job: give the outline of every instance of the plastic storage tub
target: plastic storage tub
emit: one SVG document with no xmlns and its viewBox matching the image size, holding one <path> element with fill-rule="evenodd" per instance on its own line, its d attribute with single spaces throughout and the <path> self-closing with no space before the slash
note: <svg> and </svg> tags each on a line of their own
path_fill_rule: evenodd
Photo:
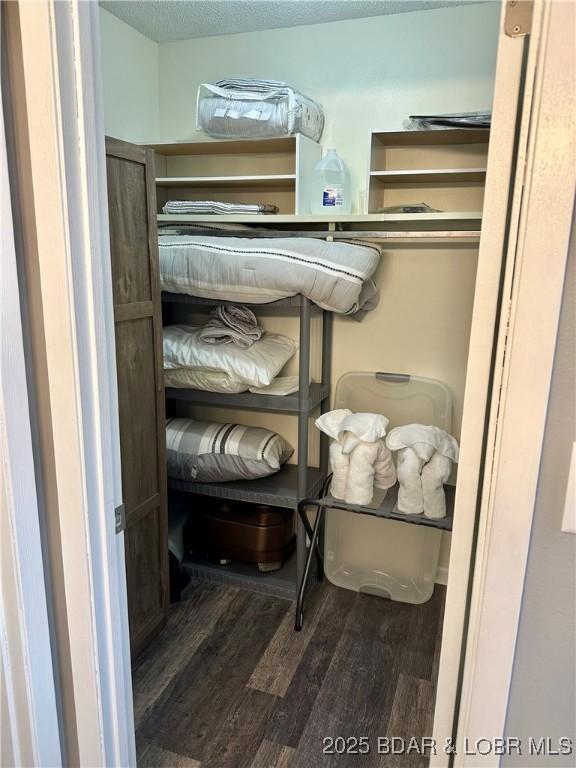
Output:
<svg viewBox="0 0 576 768">
<path fill-rule="evenodd" d="M 325 572 L 328 579 L 337 586 L 415 604 L 426 602 L 432 595 L 436 578 L 442 537 L 442 531 L 428 527 L 352 514 L 345 511 L 330 509 L 326 516 L 325 543 Z M 446 385 L 436 380 L 419 377 L 385 373 L 353 372 L 341 377 L 336 387 L 334 408 L 346 408 L 358 412 L 371 412 L 384 414 L 390 421 L 388 429 L 408 423 L 432 424 L 450 432 L 452 419 L 452 397 Z"/>
</svg>

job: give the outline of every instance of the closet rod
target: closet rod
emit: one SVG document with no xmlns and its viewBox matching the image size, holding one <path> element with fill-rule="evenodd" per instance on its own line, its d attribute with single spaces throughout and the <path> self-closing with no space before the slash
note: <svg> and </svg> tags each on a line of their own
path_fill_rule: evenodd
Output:
<svg viewBox="0 0 576 768">
<path fill-rule="evenodd" d="M 197 226 L 191 226 L 191 232 L 200 236 L 209 236 L 263 238 L 289 238 L 293 237 L 324 238 L 347 240 L 362 239 L 402 240 L 409 239 L 419 240 L 428 239 L 479 239 L 481 231 L 459 230 L 425 231 L 375 231 L 371 230 L 363 231 L 329 231 L 307 230 L 306 231 L 253 229 L 237 230 L 228 229 L 224 230 L 207 228 L 203 229 Z M 175 225 L 158 228 L 160 232 L 164 229 L 176 227 L 180 229 L 186 228 L 186 224 Z"/>
</svg>

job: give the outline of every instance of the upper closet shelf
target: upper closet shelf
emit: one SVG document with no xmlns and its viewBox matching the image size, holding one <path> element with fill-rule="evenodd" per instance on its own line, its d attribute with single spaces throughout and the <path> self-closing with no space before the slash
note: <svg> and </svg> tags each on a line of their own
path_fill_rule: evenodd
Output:
<svg viewBox="0 0 576 768">
<path fill-rule="evenodd" d="M 201 223 L 219 222 L 260 224 L 317 223 L 326 225 L 331 223 L 396 222 L 400 223 L 423 222 L 441 222 L 443 223 L 457 221 L 480 222 L 482 218 L 482 211 L 459 211 L 452 212 L 397 214 L 384 214 L 380 213 L 364 214 L 318 215 L 301 214 L 249 215 L 219 215 L 159 214 L 157 218 L 160 223 L 176 223 L 180 222 Z"/>
<path fill-rule="evenodd" d="M 392 206 L 413 205 L 421 201 L 432 208 L 443 211 L 451 211 L 452 218 L 456 218 L 457 212 L 482 209 L 488 156 L 489 130 L 441 129 L 437 130 L 396 131 L 372 132 L 371 137 L 368 181 L 366 195 L 369 213 Z"/>
<path fill-rule="evenodd" d="M 272 139 L 253 139 L 229 140 L 213 139 L 199 132 L 197 140 L 185 140 L 163 141 L 145 144 L 145 146 L 164 156 L 196 156 L 209 155 L 213 156 L 232 155 L 252 155 L 256 154 L 273 155 L 290 155 L 296 151 L 297 136 Z"/>
<path fill-rule="evenodd" d="M 417 169 L 405 170 L 371 171 L 370 176 L 383 182 L 399 184 L 422 183 L 447 183 L 466 182 L 470 181 L 475 182 L 481 182 L 485 180 L 486 172 L 486 168 L 456 168 L 444 169 L 441 168 L 437 169 Z"/>
<path fill-rule="evenodd" d="M 395 146 L 402 147 L 455 145 L 460 144 L 468 145 L 473 144 L 488 144 L 490 133 L 489 129 L 446 128 L 441 129 L 404 130 L 398 131 L 376 131 L 372 132 L 373 139 L 389 147 Z"/>
<path fill-rule="evenodd" d="M 274 139 L 216 140 L 201 137 L 196 141 L 161 142 L 146 145 L 155 152 L 155 170 L 158 206 L 160 211 L 168 200 L 212 200 L 219 202 L 274 205 L 281 214 L 297 214 L 307 209 L 309 197 L 309 182 L 314 168 L 321 156 L 320 145 L 299 134 L 291 137 Z"/>
<path fill-rule="evenodd" d="M 178 188 L 199 187 L 209 188 L 216 187 L 253 187 L 258 188 L 280 186 L 289 186 L 294 184 L 296 179 L 296 174 L 264 174 L 262 175 L 241 175 L 219 176 L 190 176 L 168 177 L 157 177 L 156 182 L 157 186 Z"/>
</svg>

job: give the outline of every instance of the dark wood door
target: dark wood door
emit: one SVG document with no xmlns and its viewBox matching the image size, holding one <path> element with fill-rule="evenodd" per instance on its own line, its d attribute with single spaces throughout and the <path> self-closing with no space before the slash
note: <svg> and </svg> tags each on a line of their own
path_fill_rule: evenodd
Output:
<svg viewBox="0 0 576 768">
<path fill-rule="evenodd" d="M 163 381 L 161 311 L 153 151 L 113 139 L 106 138 L 108 192 L 120 429 L 123 498 L 126 515 L 125 548 L 129 620 L 132 657 L 136 656 L 165 623 L 169 602 L 164 392 Z"/>
</svg>

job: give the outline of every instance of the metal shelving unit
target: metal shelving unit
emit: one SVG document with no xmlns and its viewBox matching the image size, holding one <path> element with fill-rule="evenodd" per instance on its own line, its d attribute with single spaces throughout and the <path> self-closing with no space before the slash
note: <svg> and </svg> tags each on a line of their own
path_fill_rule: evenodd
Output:
<svg viewBox="0 0 576 768">
<path fill-rule="evenodd" d="M 291 395 L 283 396 L 260 395 L 249 393 L 232 394 L 208 392 L 184 388 L 166 388 L 167 412 L 172 412 L 177 401 L 216 407 L 265 411 L 292 414 L 298 418 L 298 464 L 286 465 L 274 475 L 256 480 L 219 483 L 196 483 L 168 479 L 169 490 L 240 501 L 297 509 L 304 499 L 317 497 L 320 493 L 327 473 L 328 461 L 328 437 L 321 435 L 319 468 L 309 466 L 308 444 L 309 432 L 309 420 L 312 412 L 318 408 L 323 413 L 327 408 L 330 391 L 333 313 L 321 309 L 304 296 L 295 296 L 269 303 L 251 305 L 255 310 L 259 308 L 268 313 L 299 313 L 299 390 Z M 322 342 L 321 383 L 310 382 L 311 321 L 313 312 L 322 312 Z M 162 296 L 164 325 L 172 322 L 172 308 L 178 304 L 201 308 L 208 308 L 225 302 L 179 294 L 164 292 Z M 306 531 L 301 518 L 296 516 L 297 538 L 294 592 L 303 575 L 306 558 Z"/>
</svg>

